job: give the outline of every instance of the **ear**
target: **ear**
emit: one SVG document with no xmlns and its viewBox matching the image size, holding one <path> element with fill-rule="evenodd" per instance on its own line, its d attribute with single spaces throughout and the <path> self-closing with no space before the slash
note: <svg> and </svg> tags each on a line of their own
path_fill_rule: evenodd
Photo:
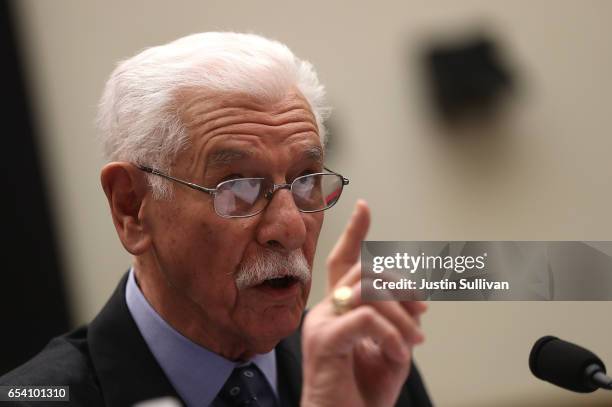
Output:
<svg viewBox="0 0 612 407">
<path fill-rule="evenodd" d="M 126 162 L 113 162 L 104 166 L 101 172 L 101 183 L 108 200 L 114 225 L 121 241 L 126 250 L 134 255 L 140 255 L 147 251 L 151 244 L 151 238 L 145 227 L 142 216 L 144 199 L 148 192 L 148 188 L 144 174 L 135 166 Z"/>
</svg>

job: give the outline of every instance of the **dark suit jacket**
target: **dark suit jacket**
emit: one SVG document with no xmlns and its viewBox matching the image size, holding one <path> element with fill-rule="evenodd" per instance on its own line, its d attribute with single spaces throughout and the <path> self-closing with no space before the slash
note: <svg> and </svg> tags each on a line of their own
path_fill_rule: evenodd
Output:
<svg viewBox="0 0 612 407">
<path fill-rule="evenodd" d="M 148 348 L 127 307 L 125 297 L 127 273 L 122 279 L 109 301 L 92 322 L 65 335 L 53 339 L 40 353 L 23 365 L 0 378 L 0 385 L 69 385 L 70 402 L 43 403 L 35 402 L 16 404 L 21 405 L 66 407 L 71 406 L 96 407 L 100 406 L 127 407 L 144 400 L 168 396 L 181 400 Z M 302 380 L 300 331 L 277 344 L 278 391 L 282 406 L 299 406 Z M 430 402 L 418 371 L 413 364 L 410 376 L 401 392 L 398 402 L 400 406 L 431 406 Z"/>
</svg>

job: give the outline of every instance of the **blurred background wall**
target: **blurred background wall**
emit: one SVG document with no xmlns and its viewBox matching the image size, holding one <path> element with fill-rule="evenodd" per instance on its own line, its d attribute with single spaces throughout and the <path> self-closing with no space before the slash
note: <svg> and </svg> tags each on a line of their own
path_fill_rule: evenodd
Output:
<svg viewBox="0 0 612 407">
<path fill-rule="evenodd" d="M 96 105 L 105 81 L 117 62 L 149 46 L 160 44 L 190 33 L 215 30 L 251 31 L 282 41 L 316 66 L 334 107 L 328 165 L 352 179 L 340 203 L 328 213 L 320 241 L 311 304 L 324 295 L 324 260 L 339 235 L 357 198 L 367 199 L 373 212 L 370 240 L 612 240 L 612 169 L 611 160 L 612 73 L 612 1 L 595 1 L 413 1 L 357 2 L 206 1 L 48 1 L 22 0 L 14 2 L 20 44 L 39 131 L 42 172 L 50 194 L 73 326 L 89 321 L 104 303 L 131 262 L 117 238 L 98 179 L 103 162 L 94 127 Z M 549 333 L 584 345 L 612 364 L 610 304 L 605 302 L 535 302 L 471 303 L 432 303 L 424 324 L 427 341 L 415 354 L 434 402 L 439 406 L 610 405 L 612 398 L 606 394 L 574 395 L 532 378 L 526 363 L 530 347 L 538 337 Z M 510 100 L 494 119 L 450 126 L 440 122 L 431 111 L 422 55 L 428 44 L 459 39 L 474 32 L 486 33 L 496 40 L 506 65 L 513 71 L 517 86 Z"/>
</svg>

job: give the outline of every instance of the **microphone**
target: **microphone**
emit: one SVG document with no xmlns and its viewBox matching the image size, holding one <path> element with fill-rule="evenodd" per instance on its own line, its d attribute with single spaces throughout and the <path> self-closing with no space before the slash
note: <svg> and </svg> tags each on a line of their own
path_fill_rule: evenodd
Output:
<svg viewBox="0 0 612 407">
<path fill-rule="evenodd" d="M 590 351 L 575 344 L 565 341 L 553 336 L 544 336 L 535 342 L 529 357 L 529 366 L 532 373 L 538 378 L 572 391 L 583 393 L 593 392 L 599 388 L 612 390 L 612 379 L 606 375 L 606 368 L 600 358 Z"/>
</svg>

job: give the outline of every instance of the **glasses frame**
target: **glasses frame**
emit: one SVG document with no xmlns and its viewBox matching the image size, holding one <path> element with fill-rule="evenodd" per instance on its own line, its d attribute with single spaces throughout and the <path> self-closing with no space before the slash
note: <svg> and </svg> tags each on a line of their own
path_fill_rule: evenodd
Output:
<svg viewBox="0 0 612 407">
<path fill-rule="evenodd" d="M 215 188 L 209 188 L 187 181 L 177 178 L 150 167 L 137 164 L 133 164 L 139 169 L 149 174 L 156 175 L 183 185 L 198 191 L 211 195 L 213 198 L 213 207 L 217 215 L 224 218 L 245 218 L 255 216 L 262 212 L 267 207 L 267 203 L 258 211 L 252 214 L 231 216 L 219 214 L 214 203 L 214 199 L 218 190 L 223 184 L 238 180 L 260 180 L 265 182 L 268 179 L 260 177 L 240 178 L 223 181 L 218 184 Z M 342 193 L 344 186 L 349 184 L 349 179 L 338 173 L 326 167 L 322 167 L 328 172 L 321 172 L 303 175 L 294 179 L 291 183 L 271 184 L 271 189 L 265 193 L 264 197 L 270 202 L 275 192 L 282 189 L 288 189 L 292 193 L 292 185 L 298 180 L 305 177 L 316 175 L 335 175 L 340 177 L 342 181 L 340 195 Z M 324 211 L 334 206 L 338 202 L 339 198 L 333 204 L 322 209 L 314 210 L 304 210 L 297 208 L 301 213 L 312 213 Z"/>
</svg>

